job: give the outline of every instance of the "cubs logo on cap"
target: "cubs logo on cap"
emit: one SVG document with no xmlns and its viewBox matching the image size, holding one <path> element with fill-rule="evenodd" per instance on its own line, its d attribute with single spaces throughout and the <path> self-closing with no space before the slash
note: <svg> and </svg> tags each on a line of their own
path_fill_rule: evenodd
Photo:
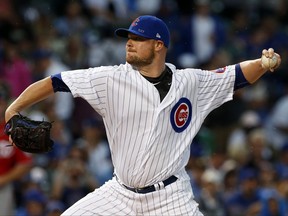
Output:
<svg viewBox="0 0 288 216">
<path fill-rule="evenodd" d="M 188 126 L 190 124 L 192 116 L 192 106 L 190 100 L 186 98 L 181 98 L 174 106 L 171 111 L 170 117 L 170 121 L 173 128 L 177 133 L 183 132 Z"/>
<path fill-rule="evenodd" d="M 131 26 L 137 26 L 138 22 L 140 21 L 139 18 L 136 18 L 131 24 Z"/>
<path fill-rule="evenodd" d="M 130 33 L 149 39 L 159 40 L 163 42 L 166 47 L 168 48 L 170 40 L 170 33 L 168 28 L 166 24 L 160 19 L 154 16 L 146 15 L 137 18 L 132 22 L 129 28 L 130 29 L 120 28 L 115 31 L 116 36 L 127 38 L 129 33 Z"/>
</svg>

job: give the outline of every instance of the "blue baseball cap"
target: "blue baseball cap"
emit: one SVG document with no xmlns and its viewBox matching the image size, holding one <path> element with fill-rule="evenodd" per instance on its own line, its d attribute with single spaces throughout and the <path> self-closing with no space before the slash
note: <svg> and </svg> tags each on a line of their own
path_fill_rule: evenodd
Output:
<svg viewBox="0 0 288 216">
<path fill-rule="evenodd" d="M 130 33 L 149 39 L 159 40 L 163 42 L 166 47 L 168 48 L 170 40 L 170 35 L 169 30 L 166 24 L 160 19 L 154 16 L 146 15 L 137 18 L 132 22 L 129 28 L 130 29 L 120 28 L 115 31 L 116 36 L 127 38 L 128 37 L 128 33 Z"/>
</svg>

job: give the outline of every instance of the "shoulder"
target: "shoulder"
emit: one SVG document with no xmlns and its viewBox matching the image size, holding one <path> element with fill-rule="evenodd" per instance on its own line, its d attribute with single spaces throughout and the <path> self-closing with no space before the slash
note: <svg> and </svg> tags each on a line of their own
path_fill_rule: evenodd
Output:
<svg viewBox="0 0 288 216">
<path fill-rule="evenodd" d="M 94 67 L 88 69 L 88 71 L 93 72 L 98 72 L 113 73 L 117 73 L 133 71 L 134 70 L 130 64 L 126 63 L 124 64 L 110 66 L 106 66 Z"/>
<path fill-rule="evenodd" d="M 171 70 L 173 73 L 186 72 L 190 72 L 201 71 L 201 69 L 195 68 L 176 68 L 176 66 L 170 63 L 165 63 Z"/>
<path fill-rule="evenodd" d="M 217 76 L 215 77 L 229 75 L 234 75 L 235 69 L 235 65 L 230 65 L 228 66 L 227 66 L 219 68 L 212 70 L 196 69 L 186 69 L 184 70 L 192 72 L 194 73 L 198 76 Z"/>
<path fill-rule="evenodd" d="M 125 64 L 121 64 L 119 65 L 107 66 L 89 67 L 90 68 L 71 70 L 64 71 L 60 74 L 67 76 L 76 76 L 80 74 L 85 76 L 101 74 L 101 73 L 104 74 L 108 75 L 112 73 L 116 73 L 128 71 L 129 69 L 129 65 Z"/>
<path fill-rule="evenodd" d="M 173 75 L 177 80 L 181 81 L 186 78 L 190 82 L 194 80 L 196 82 L 204 83 L 208 82 L 213 83 L 227 82 L 228 83 L 232 82 L 235 78 L 235 65 L 228 66 L 214 70 L 205 70 L 197 68 L 176 69 L 175 66 L 170 67 L 169 63 L 168 65 L 171 70 L 172 70 L 173 74 Z"/>
<path fill-rule="evenodd" d="M 191 68 L 186 68 L 182 69 L 176 68 L 176 66 L 172 64 L 168 63 L 165 64 L 170 68 L 171 72 L 172 70 L 173 75 L 178 76 L 197 76 L 197 74 L 203 72 L 201 69 Z"/>
</svg>

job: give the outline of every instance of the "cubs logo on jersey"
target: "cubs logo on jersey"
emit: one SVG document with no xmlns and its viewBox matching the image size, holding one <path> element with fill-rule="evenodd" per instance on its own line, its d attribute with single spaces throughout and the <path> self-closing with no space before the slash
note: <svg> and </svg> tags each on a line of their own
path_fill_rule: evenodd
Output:
<svg viewBox="0 0 288 216">
<path fill-rule="evenodd" d="M 182 132 L 187 128 L 191 121 L 192 115 L 192 106 L 190 100 L 186 98 L 181 98 L 174 106 L 171 111 L 170 117 L 170 121 L 173 128 L 177 133 L 181 133 Z"/>
</svg>

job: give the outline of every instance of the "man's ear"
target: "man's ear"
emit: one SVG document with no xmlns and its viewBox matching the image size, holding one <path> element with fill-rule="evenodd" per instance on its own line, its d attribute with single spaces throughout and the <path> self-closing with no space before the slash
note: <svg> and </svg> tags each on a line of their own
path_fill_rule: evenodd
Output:
<svg viewBox="0 0 288 216">
<path fill-rule="evenodd" d="M 157 42 L 156 40 L 155 46 L 155 50 L 158 51 L 159 51 L 164 48 L 164 43 L 163 42 L 158 40 Z"/>
</svg>

